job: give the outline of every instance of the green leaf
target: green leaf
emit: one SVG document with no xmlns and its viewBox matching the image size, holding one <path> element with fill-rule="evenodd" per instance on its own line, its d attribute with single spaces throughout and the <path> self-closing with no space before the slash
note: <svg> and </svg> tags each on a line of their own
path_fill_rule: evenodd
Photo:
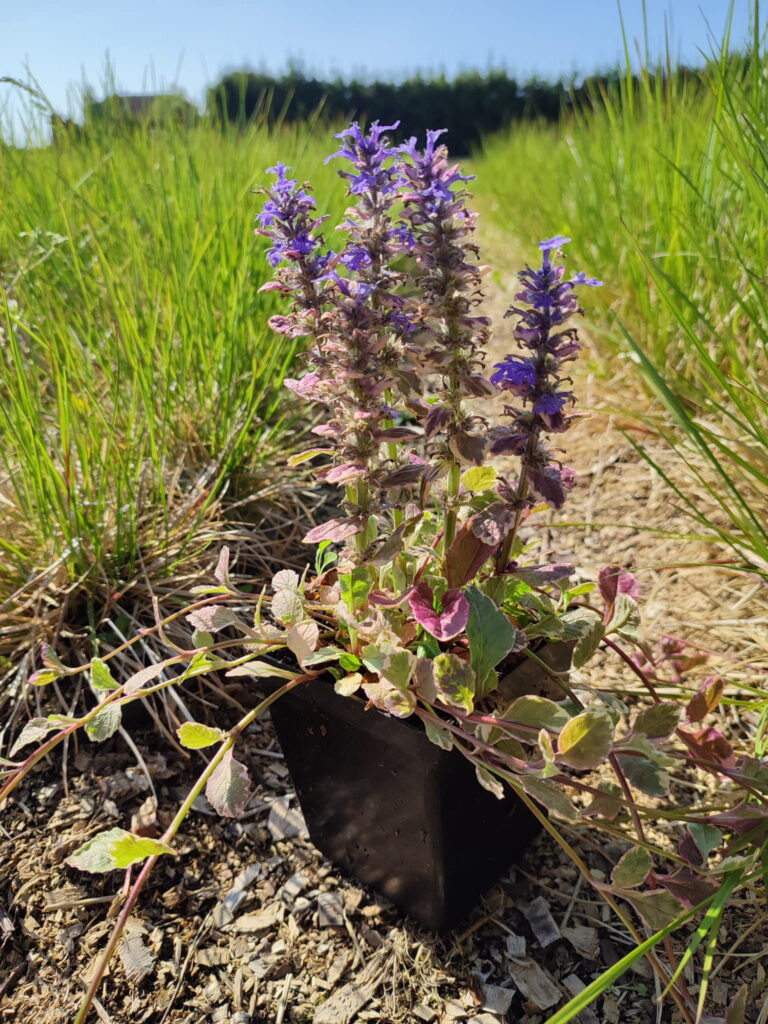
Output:
<svg viewBox="0 0 768 1024">
<path fill-rule="evenodd" d="M 113 870 L 125 868 L 150 856 L 166 853 L 175 854 L 172 848 L 156 840 L 137 836 L 121 828 L 114 828 L 98 834 L 84 844 L 65 860 L 68 866 L 91 873 L 105 873 Z"/>
<path fill-rule="evenodd" d="M 616 598 L 612 617 L 605 630 L 606 634 L 616 632 L 622 637 L 632 642 L 637 642 L 639 638 L 640 620 L 640 611 L 637 602 L 626 593 L 619 593 Z"/>
<path fill-rule="evenodd" d="M 48 685 L 60 678 L 60 673 L 52 669 L 42 669 L 32 674 L 29 679 L 30 683 L 37 686 L 43 686 Z"/>
<path fill-rule="evenodd" d="M 341 574 L 338 579 L 341 596 L 349 610 L 353 613 L 360 609 L 365 603 L 372 586 L 372 579 L 369 570 L 361 565 L 353 569 L 351 573 Z"/>
<path fill-rule="evenodd" d="M 687 827 L 701 856 L 705 864 L 711 852 L 719 847 L 722 841 L 722 835 L 719 829 L 714 826 L 692 822 L 689 822 Z"/>
<path fill-rule="evenodd" d="M 590 709 L 569 720 L 563 728 L 558 739 L 558 760 L 576 769 L 584 770 L 594 768 L 604 760 L 610 752 L 613 739 L 614 725 L 609 715 L 601 710 Z"/>
<path fill-rule="evenodd" d="M 437 691 L 438 699 L 447 704 L 462 707 L 469 713 L 473 711 L 475 690 L 473 669 L 468 663 L 452 653 L 442 653 L 433 660 L 433 678 Z"/>
<path fill-rule="evenodd" d="M 652 739 L 657 739 L 669 736 L 677 726 L 680 718 L 681 708 L 673 702 L 660 702 L 645 709 L 638 715 L 634 723 L 634 731 L 645 735 Z"/>
<path fill-rule="evenodd" d="M 460 479 L 461 484 L 468 490 L 474 493 L 482 492 L 491 488 L 495 484 L 498 475 L 495 468 L 488 466 L 478 466 L 467 470 L 463 473 Z"/>
<path fill-rule="evenodd" d="M 491 672 L 509 654 L 522 650 L 528 644 L 525 635 L 513 625 L 508 616 L 496 606 L 492 600 L 475 587 L 471 587 L 465 592 L 470 605 L 470 611 L 466 629 L 470 647 L 471 661 L 478 683 L 484 685 Z M 485 696 L 485 688 L 477 692 L 478 698 Z"/>
<path fill-rule="evenodd" d="M 109 738 L 120 728 L 122 717 L 122 710 L 120 704 L 116 702 L 104 705 L 91 720 L 84 727 L 86 733 L 92 742 L 102 742 Z"/>
<path fill-rule="evenodd" d="M 355 671 L 360 668 L 362 663 L 357 656 L 349 652 L 345 652 L 338 659 L 340 666 L 347 671 Z"/>
<path fill-rule="evenodd" d="M 306 619 L 303 597 L 297 592 L 287 588 L 279 588 L 272 598 L 271 606 L 272 614 L 279 622 L 290 627 Z"/>
<path fill-rule="evenodd" d="M 604 635 L 604 628 L 601 618 L 596 613 L 592 613 L 592 622 L 588 630 L 578 639 L 573 651 L 572 660 L 573 667 L 578 669 L 584 666 L 595 654 L 599 647 Z"/>
<path fill-rule="evenodd" d="M 539 729 L 544 728 L 558 733 L 569 721 L 571 717 L 565 709 L 555 702 L 546 698 L 534 695 L 524 695 L 515 699 L 507 708 L 503 714 L 504 719 L 514 723 Z"/>
<path fill-rule="evenodd" d="M 222 730 L 199 723 L 193 722 L 184 722 L 177 730 L 177 735 L 182 746 L 189 749 L 202 749 L 222 741 L 226 735 Z"/>
<path fill-rule="evenodd" d="M 488 770 L 480 765 L 475 765 L 476 776 L 481 786 L 493 794 L 496 798 L 500 800 L 504 798 L 504 790 L 502 782 Z"/>
<path fill-rule="evenodd" d="M 528 795 L 555 814 L 567 820 L 573 821 L 577 819 L 579 815 L 577 808 L 557 784 L 527 774 L 522 780 L 523 788 Z"/>
<path fill-rule="evenodd" d="M 166 854 L 176 855 L 176 853 L 170 846 L 152 838 L 137 836 L 131 832 L 126 832 L 112 844 L 112 856 L 117 868 L 126 868 L 151 856 Z"/>
<path fill-rule="evenodd" d="M 319 649 L 313 652 L 303 659 L 303 667 L 309 667 L 335 661 L 340 661 L 344 654 L 341 649 L 333 646 L 327 646 Z"/>
<path fill-rule="evenodd" d="M 685 909 L 679 900 L 666 890 L 655 890 L 648 892 L 636 893 L 630 890 L 616 893 L 631 904 L 649 928 L 654 931 L 664 929 L 677 919 Z"/>
<path fill-rule="evenodd" d="M 565 626 L 560 617 L 554 614 L 547 614 L 538 621 L 525 627 L 524 633 L 528 639 L 540 638 L 553 639 L 565 639 L 567 636 L 567 631 Z"/>
<path fill-rule="evenodd" d="M 32 743 L 36 743 L 47 735 L 51 731 L 61 728 L 61 723 L 52 721 L 48 718 L 44 718 L 40 717 L 31 719 L 25 724 L 9 752 L 9 757 L 13 757 L 19 750 Z"/>
<path fill-rule="evenodd" d="M 620 766 L 627 779 L 634 787 L 651 796 L 663 796 L 667 793 L 669 786 L 669 779 L 665 770 L 658 764 L 647 757 L 628 754 L 616 754 Z"/>
<path fill-rule="evenodd" d="M 449 730 L 430 721 L 424 721 L 424 725 L 426 736 L 432 743 L 445 750 L 450 751 L 453 747 L 453 739 Z"/>
<path fill-rule="evenodd" d="M 346 697 L 352 696 L 360 687 L 363 681 L 363 677 L 358 671 L 347 675 L 335 681 L 334 688 L 335 692 Z"/>
<path fill-rule="evenodd" d="M 601 624 L 601 618 L 593 609 L 577 607 L 570 609 L 558 617 L 565 632 L 565 638 L 579 640 L 589 637 L 593 632 L 596 623 Z"/>
<path fill-rule="evenodd" d="M 362 650 L 362 660 L 367 668 L 400 690 L 405 690 L 409 684 L 416 660 L 416 655 L 409 651 L 387 642 L 368 645 Z"/>
<path fill-rule="evenodd" d="M 91 674 L 90 681 L 93 688 L 100 691 L 110 691 L 118 688 L 119 684 L 113 677 L 109 667 L 105 662 L 98 658 L 93 658 L 91 665 Z"/>
<path fill-rule="evenodd" d="M 653 865 L 650 853 L 643 847 L 636 846 L 625 852 L 613 869 L 611 876 L 612 883 L 621 888 L 634 889 L 645 881 Z"/>
<path fill-rule="evenodd" d="M 205 794 L 212 807 L 221 815 L 227 817 L 238 817 L 244 810 L 250 795 L 250 783 L 246 767 L 234 758 L 232 751 L 228 750 L 211 775 L 206 786 Z"/>
</svg>

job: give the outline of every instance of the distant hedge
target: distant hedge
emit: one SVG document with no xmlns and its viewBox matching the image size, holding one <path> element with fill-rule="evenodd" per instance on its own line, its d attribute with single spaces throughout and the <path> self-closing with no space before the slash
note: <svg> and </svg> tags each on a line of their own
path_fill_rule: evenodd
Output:
<svg viewBox="0 0 768 1024">
<path fill-rule="evenodd" d="M 401 121 L 400 136 L 422 135 L 426 128 L 448 128 L 451 152 L 464 155 L 477 146 L 485 136 L 523 119 L 558 120 L 576 105 L 588 104 L 624 75 L 619 71 L 587 77 L 577 85 L 560 79 L 551 83 L 535 78 L 520 82 L 503 70 L 461 73 L 452 78 L 415 76 L 400 82 L 319 79 L 292 68 L 278 76 L 256 71 L 236 71 L 227 74 L 207 92 L 207 113 L 221 122 L 242 125 L 256 118 L 273 125 L 282 121 L 300 121 L 319 116 L 330 120 Z M 697 71 L 681 68 L 674 74 L 699 75 Z"/>
</svg>

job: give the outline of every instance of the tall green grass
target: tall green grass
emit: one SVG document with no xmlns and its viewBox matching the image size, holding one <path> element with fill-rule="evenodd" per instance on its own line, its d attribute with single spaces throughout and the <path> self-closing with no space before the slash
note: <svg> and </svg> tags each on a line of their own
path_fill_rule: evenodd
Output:
<svg viewBox="0 0 768 1024">
<path fill-rule="evenodd" d="M 695 519 L 733 547 L 750 566 L 768 568 L 768 287 L 768 69 L 758 3 L 754 4 L 754 31 L 746 56 L 731 53 L 727 36 L 696 78 L 675 75 L 670 63 L 642 70 L 637 84 L 628 70 L 623 80 L 593 99 L 597 109 L 578 113 L 558 129 L 525 125 L 488 143 L 477 170 L 488 191 L 492 214 L 527 237 L 546 237 L 558 231 L 574 237 L 573 262 L 606 280 L 597 332 L 605 369 L 615 373 L 617 360 L 634 359 L 658 403 L 651 421 L 688 464 L 686 481 L 670 477 L 670 482 Z"/>
<path fill-rule="evenodd" d="M 184 550 L 175 517 L 181 504 L 199 514 L 234 474 L 255 469 L 268 476 L 287 426 L 281 381 L 297 347 L 267 327 L 273 299 L 257 291 L 268 275 L 262 240 L 253 237 L 253 220 L 262 200 L 249 194 L 254 185 L 271 180 L 264 170 L 281 159 L 319 184 L 318 206 L 331 205 L 331 225 L 340 221 L 343 199 L 332 185 L 336 173 L 321 162 L 330 147 L 325 129 L 314 136 L 309 126 L 226 133 L 203 122 L 192 128 L 107 123 L 84 137 L 61 130 L 51 145 L 0 146 L 0 267 L 0 452 L 0 602 L 53 566 L 61 583 L 87 577 L 127 578 L 148 548 L 160 551 L 175 530 L 175 550 Z"/>
</svg>

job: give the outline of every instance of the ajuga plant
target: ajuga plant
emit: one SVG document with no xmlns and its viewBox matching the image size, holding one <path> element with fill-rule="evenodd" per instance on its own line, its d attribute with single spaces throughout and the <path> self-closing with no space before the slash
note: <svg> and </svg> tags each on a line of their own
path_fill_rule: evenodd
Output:
<svg viewBox="0 0 768 1024">
<path fill-rule="evenodd" d="M 395 147 L 384 126 L 352 126 L 339 135 L 340 174 L 350 200 L 336 250 L 327 249 L 313 191 L 277 164 L 257 221 L 275 279 L 264 287 L 283 296 L 285 310 L 270 321 L 277 333 L 307 339 L 303 368 L 285 386 L 316 409 L 312 430 L 318 442 L 291 461 L 321 460 L 316 478 L 339 491 L 339 513 L 306 533 L 305 542 L 316 547 L 313 571 L 281 570 L 260 595 L 233 582 L 224 548 L 211 586 L 200 586 L 198 603 L 171 617 L 187 616 L 192 643 L 122 679 L 109 669 L 131 641 L 84 668 L 68 668 L 47 648 L 35 682 L 42 685 L 87 671 L 97 704 L 80 718 L 42 717 L 27 723 L 4 762 L 0 804 L 26 779 L 39 760 L 78 729 L 100 742 L 116 733 L 124 704 L 207 673 L 278 678 L 281 686 L 228 731 L 188 721 L 177 729 L 182 746 L 217 749 L 162 837 L 146 838 L 117 827 L 94 837 L 68 859 L 73 869 L 97 872 L 143 866 L 126 884 L 126 899 L 76 1020 L 84 1021 L 107 963 L 157 858 L 168 854 L 192 804 L 202 791 L 220 814 L 238 816 L 250 798 L 247 768 L 233 753 L 244 728 L 284 693 L 320 676 L 343 697 L 362 697 L 373 714 L 418 718 L 433 743 L 458 750 L 475 766 L 480 783 L 500 796 L 509 784 L 608 902 L 638 947 L 552 1020 L 567 1021 L 641 955 L 647 955 L 686 1022 L 700 1019 L 707 989 L 705 973 L 696 1006 L 679 973 L 705 937 L 709 959 L 725 901 L 741 884 L 758 885 L 768 824 L 768 773 L 761 756 L 735 747 L 708 722 L 723 697 L 725 680 L 714 676 L 682 701 L 662 697 L 691 660 L 683 642 L 667 637 L 654 649 L 639 639 L 638 584 L 632 575 L 609 565 L 594 582 L 574 583 L 572 566 L 534 558 L 536 511 L 563 507 L 575 475 L 561 460 L 561 440 L 574 418 L 569 370 L 580 351 L 573 319 L 579 314 L 578 290 L 601 282 L 565 271 L 560 234 L 540 244 L 540 265 L 522 269 L 511 317 L 510 355 L 488 368 L 485 351 L 491 325 L 481 308 L 484 267 L 479 263 L 466 175 L 450 163 L 437 131 Z M 645 696 L 625 696 L 547 667 L 545 652 L 548 640 L 568 642 L 578 670 L 601 648 L 613 652 Z M 627 844 L 609 879 L 594 875 L 567 839 L 569 828 L 601 828 Z M 682 808 L 665 799 L 674 773 L 713 776 L 724 799 L 720 806 Z M 549 697 L 507 691 L 508 668 L 524 658 L 537 663 L 552 685 Z M 709 908 L 681 962 L 676 962 L 667 935 L 704 908 Z M 679 826 L 678 844 L 658 847 L 645 828 L 659 816 Z M 743 1019 L 741 992 L 728 1013 L 732 1024 Z M 667 966 L 652 951 L 660 941 L 666 945 Z M 153 631 L 169 644 L 164 620 Z"/>
</svg>

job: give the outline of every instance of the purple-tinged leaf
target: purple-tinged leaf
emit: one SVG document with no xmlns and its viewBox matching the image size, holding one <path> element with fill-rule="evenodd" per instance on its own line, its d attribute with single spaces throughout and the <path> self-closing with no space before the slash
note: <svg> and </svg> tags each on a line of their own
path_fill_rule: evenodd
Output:
<svg viewBox="0 0 768 1024">
<path fill-rule="evenodd" d="M 726 829 L 740 835 L 744 835 L 761 826 L 760 835 L 768 825 L 768 807 L 742 803 L 728 811 L 713 815 L 708 818 L 708 822 Z"/>
<path fill-rule="evenodd" d="M 408 487 L 413 486 L 419 483 L 429 468 L 426 464 L 414 463 L 409 465 L 401 467 L 383 477 L 380 482 L 383 489 L 388 490 Z"/>
<path fill-rule="evenodd" d="M 463 464 L 480 466 L 484 461 L 487 443 L 484 437 L 463 432 L 458 432 L 449 439 L 449 448 L 452 454 Z"/>
<path fill-rule="evenodd" d="M 363 528 L 363 521 L 361 517 L 355 516 L 344 519 L 332 519 L 310 530 L 302 539 L 302 543 L 313 544 L 325 540 L 336 542 L 341 542 L 361 532 Z"/>
<path fill-rule="evenodd" d="M 679 729 L 678 735 L 686 745 L 693 756 L 726 768 L 733 767 L 736 762 L 732 746 L 723 734 L 711 727 L 705 727 L 695 732 Z"/>
<path fill-rule="evenodd" d="M 713 895 L 719 887 L 717 883 L 686 867 L 680 867 L 672 874 L 656 874 L 656 880 L 660 886 L 672 893 L 686 908 L 691 909 L 700 902 Z"/>
<path fill-rule="evenodd" d="M 411 587 L 399 595 L 394 595 L 388 594 L 382 591 L 371 591 L 368 597 L 369 603 L 374 606 L 384 608 L 395 608 L 400 606 L 409 600 L 415 588 Z"/>
<path fill-rule="evenodd" d="M 418 440 L 421 436 L 420 432 L 412 428 L 406 427 L 392 427 L 384 429 L 375 432 L 374 439 L 378 442 L 383 442 L 413 440 Z"/>
<path fill-rule="evenodd" d="M 700 855 L 700 859 L 699 863 L 705 863 L 711 853 L 721 845 L 722 841 L 722 833 L 714 826 L 700 823 L 690 822 L 685 833 L 691 836 Z"/>
<path fill-rule="evenodd" d="M 510 574 L 533 587 L 545 586 L 569 577 L 574 574 L 574 566 L 562 563 L 550 563 L 545 565 L 526 567 L 517 567 L 510 570 Z"/>
<path fill-rule="evenodd" d="M 510 505 L 501 501 L 495 502 L 473 517 L 469 522 L 470 528 L 474 536 L 484 544 L 492 548 L 498 547 L 504 540 L 514 524 L 516 513 L 515 509 Z"/>
<path fill-rule="evenodd" d="M 626 594 L 635 600 L 639 599 L 640 590 L 638 582 L 633 574 L 616 566 L 607 566 L 600 570 L 598 577 L 598 585 L 600 593 L 607 606 L 612 607 L 620 593 Z"/>
<path fill-rule="evenodd" d="M 480 540 L 472 531 L 471 527 L 472 519 L 458 531 L 452 544 L 445 555 L 445 576 L 450 588 L 461 587 L 473 580 L 486 561 L 495 553 L 496 546 L 487 544 Z"/>
<path fill-rule="evenodd" d="M 227 817 L 238 817 L 244 810 L 250 795 L 250 783 L 247 770 L 243 764 L 236 760 L 231 750 L 226 752 L 221 761 L 214 770 L 206 785 L 205 794 L 212 807 L 221 815 Z"/>
<path fill-rule="evenodd" d="M 469 603 L 465 595 L 457 588 L 448 589 L 443 597 L 441 611 L 434 611 L 434 593 L 427 583 L 420 583 L 410 592 L 409 601 L 414 617 L 425 630 L 439 640 L 447 640 L 458 636 L 466 627 L 469 615 Z"/>
<path fill-rule="evenodd" d="M 425 419 L 424 424 L 426 438 L 430 439 L 450 422 L 452 415 L 450 410 L 438 405 L 432 405 L 429 410 Z"/>
<path fill-rule="evenodd" d="M 720 675 L 706 679 L 699 687 L 696 693 L 691 699 L 686 707 L 686 716 L 689 722 L 699 722 L 716 709 L 722 698 L 725 686 L 725 681 Z"/>
</svg>

